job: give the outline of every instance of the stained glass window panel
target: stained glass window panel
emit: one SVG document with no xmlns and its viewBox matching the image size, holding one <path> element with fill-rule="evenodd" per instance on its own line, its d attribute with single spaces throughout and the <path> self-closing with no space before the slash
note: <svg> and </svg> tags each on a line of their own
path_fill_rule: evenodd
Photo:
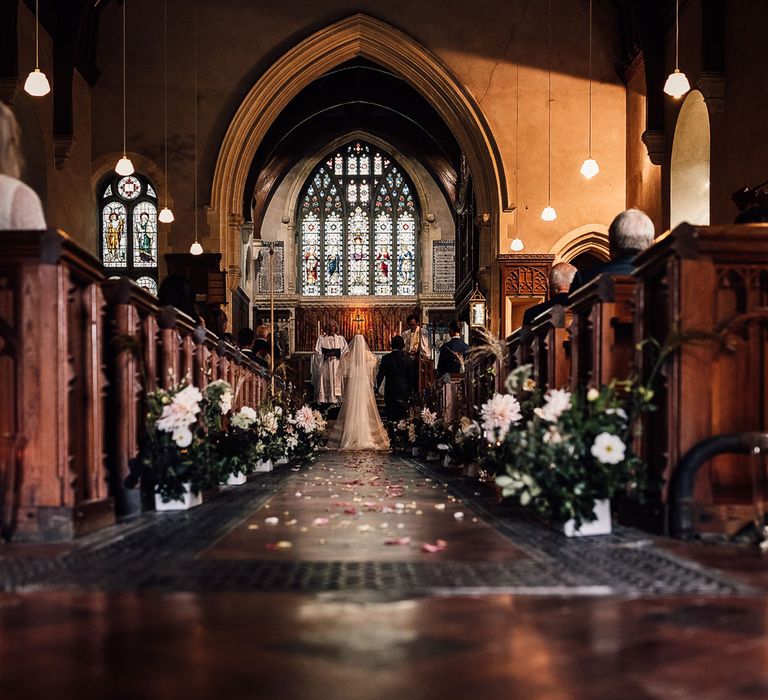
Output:
<svg viewBox="0 0 768 700">
<path fill-rule="evenodd" d="M 111 202 L 102 208 L 102 239 L 103 263 L 105 267 L 127 267 L 127 242 L 126 207 L 118 202 Z"/>
<path fill-rule="evenodd" d="M 361 155 L 359 163 L 359 175 L 370 175 L 370 159 L 368 155 Z"/>
<path fill-rule="evenodd" d="M 135 267 L 157 267 L 157 208 L 150 202 L 145 201 L 136 205 L 133 210 L 133 263 Z"/>
<path fill-rule="evenodd" d="M 136 279 L 136 284 L 147 291 L 156 296 L 158 291 L 157 282 L 152 277 L 144 276 Z"/>
<path fill-rule="evenodd" d="M 354 154 L 350 154 L 347 159 L 347 175 L 355 175 L 358 173 L 357 166 L 357 158 Z"/>
<path fill-rule="evenodd" d="M 397 290 L 400 295 L 415 295 L 415 221 L 409 213 L 398 217 L 397 230 Z"/>
<path fill-rule="evenodd" d="M 343 175 L 343 157 L 338 153 L 334 158 L 334 175 Z"/>
<path fill-rule="evenodd" d="M 352 295 L 366 295 L 370 293 L 369 275 L 370 269 L 369 246 L 369 228 L 368 213 L 358 206 L 349 216 L 349 236 L 348 240 L 349 280 L 348 292 Z"/>
<path fill-rule="evenodd" d="M 150 196 L 156 198 L 157 196 L 155 191 L 152 186 L 153 185 L 147 184 L 147 192 L 148 196 Z"/>
<path fill-rule="evenodd" d="M 381 175 L 383 171 L 382 168 L 382 157 L 380 153 L 376 153 L 374 157 L 374 175 Z"/>
<path fill-rule="evenodd" d="M 117 184 L 117 191 L 119 196 L 129 201 L 137 198 L 141 193 L 141 184 L 137 177 L 132 175 L 120 179 Z"/>
<path fill-rule="evenodd" d="M 356 204 L 358 195 L 357 192 L 357 184 L 354 182 L 350 182 L 348 185 L 347 196 L 347 200 L 352 204 Z"/>
<path fill-rule="evenodd" d="M 368 203 L 370 199 L 370 192 L 369 185 L 367 180 L 363 180 L 360 184 L 359 189 L 359 195 L 361 203 Z"/>
<path fill-rule="evenodd" d="M 385 214 L 381 214 L 375 219 L 374 260 L 374 295 L 391 295 L 393 291 L 392 246 L 392 219 Z"/>
<path fill-rule="evenodd" d="M 112 187 L 110 184 L 105 191 L 103 195 L 103 198 L 108 198 L 108 197 L 112 196 Z"/>
<path fill-rule="evenodd" d="M 311 212 L 303 218 L 302 225 L 302 287 L 304 295 L 319 296 L 321 292 L 320 269 L 320 225 L 319 218 Z"/>
<path fill-rule="evenodd" d="M 329 296 L 340 296 L 343 292 L 343 219 L 339 213 L 334 212 L 328 215 L 325 220 L 324 258 L 325 294 Z"/>
</svg>

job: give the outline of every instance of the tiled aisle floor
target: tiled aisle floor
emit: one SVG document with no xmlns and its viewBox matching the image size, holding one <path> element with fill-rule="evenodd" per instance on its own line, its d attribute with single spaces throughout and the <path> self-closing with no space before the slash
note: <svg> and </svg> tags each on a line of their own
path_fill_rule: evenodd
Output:
<svg viewBox="0 0 768 700">
<path fill-rule="evenodd" d="M 285 700 L 508 698 L 555 700 L 608 699 L 732 700 L 768 697 L 768 605 L 764 595 L 666 598 L 479 596 L 422 596 L 389 601 L 324 592 L 311 594 L 220 592 L 199 593 L 86 591 L 82 589 L 0 594 L 0 699 L 33 698 L 274 698 Z M 362 562 L 522 562 L 528 555 L 448 495 L 444 487 L 413 471 L 409 465 L 379 455 L 329 454 L 310 470 L 297 471 L 271 499 L 200 550 L 196 560 L 212 563 L 295 560 Z M 422 544 L 438 545 L 438 539 L 446 542 L 441 552 L 422 552 Z"/>
</svg>

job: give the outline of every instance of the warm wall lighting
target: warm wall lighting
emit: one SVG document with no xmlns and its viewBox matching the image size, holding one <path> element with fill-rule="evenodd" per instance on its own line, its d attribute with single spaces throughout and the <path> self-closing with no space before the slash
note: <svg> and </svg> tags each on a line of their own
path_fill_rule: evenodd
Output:
<svg viewBox="0 0 768 700">
<path fill-rule="evenodd" d="M 664 92 L 677 100 L 690 90 L 690 84 L 685 74 L 679 70 L 679 0 L 676 0 L 675 7 L 675 69 L 668 77 L 664 86 Z"/>
<path fill-rule="evenodd" d="M 543 221 L 550 222 L 556 220 L 557 216 L 555 209 L 551 205 L 547 205 L 543 210 L 541 214 L 541 218 Z"/>
<path fill-rule="evenodd" d="M 39 68 L 39 0 L 36 0 L 35 7 L 35 69 L 29 73 L 24 85 L 24 90 L 29 94 L 36 97 L 43 96 L 50 92 L 50 85 L 46 76 Z"/>
<path fill-rule="evenodd" d="M 524 246 L 523 242 L 520 238 L 516 237 L 511 241 L 510 245 L 510 249 L 514 252 L 519 252 L 523 250 Z"/>
<path fill-rule="evenodd" d="M 193 255 L 200 255 L 204 252 L 203 249 L 202 245 L 197 241 L 196 241 L 191 245 L 190 249 L 190 253 Z"/>
</svg>

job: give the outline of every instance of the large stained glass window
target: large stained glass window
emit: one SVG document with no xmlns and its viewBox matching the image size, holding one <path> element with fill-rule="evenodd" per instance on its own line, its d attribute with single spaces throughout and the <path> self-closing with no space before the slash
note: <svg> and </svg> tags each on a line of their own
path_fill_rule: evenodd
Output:
<svg viewBox="0 0 768 700">
<path fill-rule="evenodd" d="M 125 177 L 112 175 L 101 185 L 99 202 L 100 238 L 100 255 L 107 275 L 126 276 L 131 278 L 154 295 L 157 291 L 158 228 L 157 195 L 151 183 L 141 175 L 135 174 Z"/>
<path fill-rule="evenodd" d="M 413 185 L 391 156 L 371 145 L 356 141 L 328 155 L 317 167 L 305 184 L 299 202 L 300 262 L 301 293 L 310 296 L 416 295 L 418 213 Z"/>
</svg>

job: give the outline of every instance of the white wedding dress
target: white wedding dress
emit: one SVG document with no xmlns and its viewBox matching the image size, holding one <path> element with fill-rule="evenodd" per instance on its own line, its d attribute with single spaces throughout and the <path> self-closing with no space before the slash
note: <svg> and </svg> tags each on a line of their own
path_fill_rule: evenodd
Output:
<svg viewBox="0 0 768 700">
<path fill-rule="evenodd" d="M 359 334 L 354 336 L 349 346 L 348 352 L 343 355 L 339 364 L 339 371 L 342 377 L 343 387 L 343 398 L 342 407 L 328 441 L 328 447 L 344 450 L 383 450 L 389 448 L 389 440 L 378 412 L 373 390 L 377 365 L 377 358 L 368 348 L 364 337 Z"/>
</svg>

